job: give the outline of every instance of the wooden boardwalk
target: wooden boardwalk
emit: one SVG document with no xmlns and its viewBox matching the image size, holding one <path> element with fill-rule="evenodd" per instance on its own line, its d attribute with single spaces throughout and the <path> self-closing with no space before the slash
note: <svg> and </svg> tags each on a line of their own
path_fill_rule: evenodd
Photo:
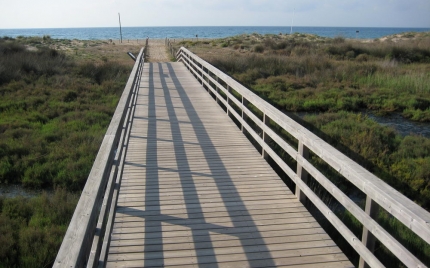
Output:
<svg viewBox="0 0 430 268">
<path fill-rule="evenodd" d="M 230 119 L 190 73 L 182 63 L 145 63 L 122 178 L 109 250 L 107 267 L 162 267 L 167 266 L 188 267 L 353 267 L 345 256 L 291 192 Z"/>
</svg>

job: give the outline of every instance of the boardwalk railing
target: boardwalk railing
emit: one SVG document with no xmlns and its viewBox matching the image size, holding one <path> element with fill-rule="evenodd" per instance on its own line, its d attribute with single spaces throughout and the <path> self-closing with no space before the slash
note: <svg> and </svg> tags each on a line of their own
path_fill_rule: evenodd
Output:
<svg viewBox="0 0 430 268">
<path fill-rule="evenodd" d="M 227 75 L 183 47 L 176 52 L 176 58 L 184 63 L 201 84 L 208 90 L 218 103 L 222 104 L 229 115 L 240 124 L 242 131 L 247 133 L 262 147 L 262 154 L 264 158 L 270 157 L 296 185 L 295 193 L 298 199 L 303 202 L 307 198 L 315 206 L 338 231 L 360 256 L 360 266 L 383 267 L 382 263 L 372 253 L 376 238 L 402 262 L 409 267 L 425 267 L 425 265 L 375 221 L 379 205 L 425 241 L 430 244 L 430 214 L 425 210 L 404 196 L 371 173 L 308 130 L 240 84 Z M 347 210 L 363 225 L 363 231 L 361 239 L 356 236 L 317 195 L 307 184 L 308 173 L 323 187 Z M 308 161 L 310 152 L 314 154 L 353 184 L 367 196 L 365 210 L 361 208 L 325 176 L 322 171 Z M 273 144 L 282 149 L 298 163 L 295 171 L 275 152 Z M 297 140 L 297 149 L 288 143 L 272 129 L 273 124 L 284 130 Z M 258 109 L 262 114 L 261 118 L 251 111 L 250 107 Z M 169 40 L 165 41 L 171 52 L 175 53 Z M 262 133 L 257 133 L 254 128 L 258 129 Z"/>
<path fill-rule="evenodd" d="M 148 40 L 147 38 L 145 47 L 141 49 L 117 107 L 104 138 L 70 223 L 53 266 L 56 267 L 87 267 L 103 266 L 107 254 L 106 251 L 109 241 L 109 235 L 111 231 L 114 211 L 109 208 L 115 207 L 117 193 L 122 171 L 129 130 L 131 126 L 131 119 L 133 115 L 137 93 L 139 86 Z"/>
</svg>

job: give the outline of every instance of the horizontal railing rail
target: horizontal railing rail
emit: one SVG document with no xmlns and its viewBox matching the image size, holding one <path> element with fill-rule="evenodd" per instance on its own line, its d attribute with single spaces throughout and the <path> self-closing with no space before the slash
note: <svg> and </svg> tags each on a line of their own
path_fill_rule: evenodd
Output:
<svg viewBox="0 0 430 268">
<path fill-rule="evenodd" d="M 177 60 L 183 62 L 201 84 L 215 97 L 216 101 L 223 104 L 226 108 L 228 114 L 239 122 L 242 130 L 247 132 L 261 147 L 263 157 L 270 157 L 296 185 L 296 197 L 303 202 L 306 198 L 313 204 L 338 231 L 360 256 L 360 266 L 383 267 L 382 263 L 374 256 L 373 249 L 376 238 L 402 262 L 409 267 L 426 267 L 423 263 L 409 251 L 386 230 L 375 221 L 379 205 L 425 241 L 430 244 L 430 214 L 377 177 L 311 132 L 240 84 L 229 76 L 197 56 L 182 46 L 176 53 Z M 306 183 L 308 173 L 359 221 L 363 224 L 362 239 L 358 238 L 315 193 Z M 346 195 L 309 161 L 308 156 L 310 151 L 316 155 L 359 189 L 367 196 L 364 210 Z M 297 169 L 293 170 L 269 145 L 269 139 L 275 143 L 297 161 Z M 292 147 L 270 127 L 271 121 L 275 123 L 298 141 L 298 150 Z M 255 115 L 248 107 L 249 102 L 263 113 L 262 119 Z M 248 123 L 249 119 L 263 131 L 261 136 Z M 169 50 L 174 53 L 170 42 L 166 40 Z M 241 97 L 233 95 L 232 90 L 236 91 Z"/>
<path fill-rule="evenodd" d="M 130 127 L 141 76 L 148 40 L 147 38 L 145 46 L 141 49 L 106 133 L 103 140 L 90 173 L 60 248 L 53 266 L 56 267 L 91 267 L 104 266 L 106 256 L 107 244 L 109 241 L 110 233 L 116 200 L 116 194 L 118 190 L 122 171 L 122 165 L 128 140 L 128 135 Z"/>
</svg>

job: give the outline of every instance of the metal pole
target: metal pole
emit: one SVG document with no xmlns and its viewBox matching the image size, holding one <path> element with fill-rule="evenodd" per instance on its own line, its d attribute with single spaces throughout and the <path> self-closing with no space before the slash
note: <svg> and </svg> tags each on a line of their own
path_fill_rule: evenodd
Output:
<svg viewBox="0 0 430 268">
<path fill-rule="evenodd" d="M 120 41 L 122 44 L 122 31 L 121 24 L 120 13 L 118 13 L 119 19 L 120 33 Z"/>
</svg>

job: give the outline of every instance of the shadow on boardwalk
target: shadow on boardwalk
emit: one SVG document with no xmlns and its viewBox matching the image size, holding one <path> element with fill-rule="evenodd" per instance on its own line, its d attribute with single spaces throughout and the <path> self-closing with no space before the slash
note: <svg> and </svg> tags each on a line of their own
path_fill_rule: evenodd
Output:
<svg viewBox="0 0 430 268">
<path fill-rule="evenodd" d="M 185 267 L 270 267 L 286 265 L 311 264 L 317 267 L 321 265 L 351 267 L 346 258 L 265 162 L 241 134 L 237 128 L 196 82 L 184 85 L 190 79 L 189 72 L 184 79 L 184 72 L 177 71 L 174 63 L 149 64 L 149 76 L 141 87 L 126 160 L 107 266 L 150 267 L 172 266 Z"/>
</svg>

